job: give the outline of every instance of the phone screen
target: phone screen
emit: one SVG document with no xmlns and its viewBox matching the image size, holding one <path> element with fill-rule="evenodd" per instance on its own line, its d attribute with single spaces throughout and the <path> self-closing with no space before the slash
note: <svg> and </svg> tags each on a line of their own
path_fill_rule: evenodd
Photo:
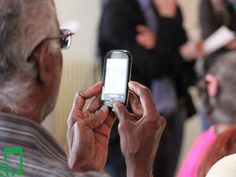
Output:
<svg viewBox="0 0 236 177">
<path fill-rule="evenodd" d="M 104 100 L 108 100 L 112 98 L 113 98 L 122 102 L 124 102 L 127 86 L 128 61 L 127 59 L 107 59 L 106 71 L 104 87 Z"/>
<path fill-rule="evenodd" d="M 127 86 L 130 76 L 130 67 L 129 63 L 130 61 L 129 57 L 125 57 L 127 58 L 107 58 L 106 61 L 105 68 L 104 66 L 105 71 L 103 87 L 102 95 L 102 99 L 105 103 L 105 105 L 110 105 L 111 107 L 114 102 L 115 101 L 119 101 L 125 104 L 127 100 L 127 92 L 128 88 Z"/>
</svg>

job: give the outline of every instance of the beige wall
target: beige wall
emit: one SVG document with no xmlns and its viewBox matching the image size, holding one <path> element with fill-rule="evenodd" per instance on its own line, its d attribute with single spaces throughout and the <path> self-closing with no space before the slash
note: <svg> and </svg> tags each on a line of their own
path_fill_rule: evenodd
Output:
<svg viewBox="0 0 236 177">
<path fill-rule="evenodd" d="M 178 1 L 182 9 L 184 17 L 185 22 L 185 26 L 188 32 L 190 39 L 198 39 L 199 37 L 199 32 L 198 17 L 198 10 L 199 0 L 180 0 Z"/>
<path fill-rule="evenodd" d="M 61 145 L 66 149 L 66 120 L 70 110 L 74 96 L 79 89 L 87 88 L 93 84 L 100 79 L 99 66 L 96 57 L 96 32 L 98 20 L 100 15 L 99 0 L 55 0 L 60 23 L 61 24 L 65 24 L 72 20 L 76 20 L 79 24 L 79 29 L 73 37 L 72 45 L 70 49 L 63 51 L 64 60 L 63 67 L 63 74 L 60 92 L 59 95 L 58 103 L 55 110 L 44 123 L 44 125 L 58 140 Z"/>
</svg>

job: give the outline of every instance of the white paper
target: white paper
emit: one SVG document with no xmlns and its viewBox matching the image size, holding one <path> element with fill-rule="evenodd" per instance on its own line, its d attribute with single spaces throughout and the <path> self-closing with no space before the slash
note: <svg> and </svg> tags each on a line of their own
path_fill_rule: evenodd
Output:
<svg viewBox="0 0 236 177">
<path fill-rule="evenodd" d="M 215 32 L 205 40 L 203 45 L 205 54 L 208 55 L 214 52 L 223 47 L 234 39 L 235 39 L 235 34 L 225 26 L 222 26 Z"/>
</svg>

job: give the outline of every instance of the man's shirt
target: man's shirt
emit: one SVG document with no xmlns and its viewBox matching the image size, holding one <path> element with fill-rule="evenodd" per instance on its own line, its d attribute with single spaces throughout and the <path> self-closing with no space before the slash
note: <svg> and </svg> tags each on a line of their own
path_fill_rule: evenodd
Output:
<svg viewBox="0 0 236 177">
<path fill-rule="evenodd" d="M 14 176 L 33 177 L 101 177 L 102 175 L 95 173 L 91 172 L 85 173 L 74 173 L 68 168 L 67 163 L 67 158 L 64 152 L 53 137 L 48 133 L 46 129 L 34 122 L 28 119 L 8 114 L 0 113 L 0 175 L 7 176 L 7 172 L 8 174 L 14 173 Z"/>
</svg>

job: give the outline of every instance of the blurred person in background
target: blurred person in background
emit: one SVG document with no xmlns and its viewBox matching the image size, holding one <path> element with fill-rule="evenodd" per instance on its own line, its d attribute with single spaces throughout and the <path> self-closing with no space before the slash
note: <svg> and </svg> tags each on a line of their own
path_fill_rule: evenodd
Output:
<svg viewBox="0 0 236 177">
<path fill-rule="evenodd" d="M 221 27 L 224 26 L 228 27 L 231 31 L 236 32 L 236 24 L 235 20 L 236 16 L 236 1 L 234 0 L 201 0 L 199 8 L 199 21 L 201 33 L 202 40 L 206 39 Z M 223 48 L 220 49 L 207 56 L 204 54 L 204 50 L 202 45 L 202 41 L 199 41 L 189 42 L 185 45 L 182 48 L 182 52 L 185 59 L 188 60 L 195 59 L 204 58 L 204 65 L 202 69 L 202 74 L 206 73 L 214 61 L 214 58 L 219 54 L 223 52 L 229 51 L 236 50 L 236 39 L 234 39 Z"/>
<path fill-rule="evenodd" d="M 199 20 L 201 35 L 202 40 L 198 41 L 189 41 L 181 48 L 181 52 L 184 57 L 186 61 L 191 61 L 196 59 L 200 59 L 197 62 L 197 71 L 200 78 L 205 74 L 214 62 L 216 57 L 223 52 L 236 50 L 236 39 L 232 40 L 232 41 L 222 48 L 208 55 L 204 54 L 203 41 L 206 39 L 222 26 L 226 26 L 228 28 L 233 32 L 236 32 L 236 0 L 201 0 L 199 8 Z M 206 113 L 205 106 L 204 108 L 203 104 L 201 99 L 198 108 L 198 112 L 201 120 L 202 130 L 206 130 L 211 125 L 207 118 Z M 224 36 L 221 37 L 224 38 Z"/>
<path fill-rule="evenodd" d="M 59 28 L 54 1 L 52 0 L 0 0 L 0 120 L 0 148 L 16 148 L 21 150 L 22 155 L 12 151 L 5 156 L 5 149 L 0 149 L 1 172 L 0 176 L 4 176 L 3 172 L 16 172 L 18 176 L 30 177 L 34 176 L 41 177 L 71 177 L 75 176 L 80 177 L 95 177 L 108 176 L 99 173 L 103 168 L 107 158 L 108 144 L 111 129 L 115 119 L 115 115 L 108 111 L 107 107 L 101 107 L 100 99 L 102 84 L 99 83 L 88 89 L 81 91 L 76 95 L 72 110 L 68 120 L 68 131 L 69 155 L 68 160 L 65 153 L 53 137 L 40 125 L 49 113 L 54 109 L 58 94 L 62 70 L 62 54 L 61 49 L 70 47 L 71 36 L 74 34 L 68 30 L 63 30 Z M 121 141 L 121 149 L 126 161 L 127 172 L 127 176 L 132 177 L 151 177 L 153 163 L 160 138 L 165 126 L 165 121 L 157 111 L 153 102 L 149 89 L 135 82 L 129 82 L 129 88 L 132 92 L 130 99 L 130 103 L 132 108 L 132 114 L 128 112 L 122 103 L 116 103 L 114 109 L 120 122 L 119 125 L 119 130 Z M 93 98 L 87 108 L 83 110 L 86 100 L 90 98 Z"/>
<path fill-rule="evenodd" d="M 195 141 L 188 153 L 178 173 L 177 177 L 198 177 L 197 171 L 208 151 L 211 146 L 214 142 L 217 137 L 228 129 L 236 126 L 236 117 L 235 119 L 236 111 L 236 77 L 235 73 L 236 63 L 236 52 L 229 52 L 216 57 L 215 61 L 204 78 L 200 81 L 199 88 L 200 96 L 204 101 L 204 105 L 206 109 L 208 118 L 213 126 L 212 126 L 201 134 Z"/>
<path fill-rule="evenodd" d="M 236 153 L 236 125 L 233 124 L 230 128 L 218 136 L 214 142 L 209 149 L 201 163 L 198 169 L 198 177 L 206 177 L 206 175 L 212 166 L 219 160 L 226 156 Z M 234 164 L 236 162 L 235 160 Z"/>
<path fill-rule="evenodd" d="M 130 51 L 133 55 L 133 60 L 132 79 L 141 83 L 151 88 L 154 100 L 158 109 L 167 119 L 167 128 L 162 138 L 158 152 L 158 158 L 154 167 L 154 176 L 167 177 L 173 177 L 177 163 L 181 146 L 183 129 L 183 125 L 185 118 L 191 116 L 194 112 L 192 101 L 187 91 L 188 86 L 193 84 L 194 76 L 193 68 L 194 62 L 185 62 L 182 58 L 179 52 L 179 47 L 187 41 L 186 33 L 182 25 L 183 21 L 181 11 L 177 4 L 176 0 L 104 0 L 103 5 L 102 14 L 99 26 L 99 33 L 98 46 L 100 57 L 103 63 L 104 56 L 109 50 L 118 49 L 125 49 Z M 119 143 L 120 142 L 116 125 L 112 131 L 111 139 L 109 143 L 109 149 L 108 160 L 106 166 L 106 170 L 114 176 L 121 177 L 125 177 L 125 165 L 123 156 L 121 155 Z"/>
<path fill-rule="evenodd" d="M 236 14 L 236 1 L 234 0 L 201 0 L 199 10 L 199 20 L 202 38 L 204 40 L 207 38 L 218 29 L 222 26 L 224 25 L 234 32 L 236 32 L 236 20 L 235 22 Z M 236 39 L 235 39 L 229 43 L 223 48 L 206 57 L 204 61 L 204 71 L 207 71 L 214 61 L 214 58 L 219 54 L 223 52 L 229 51 L 236 50 Z"/>
</svg>

